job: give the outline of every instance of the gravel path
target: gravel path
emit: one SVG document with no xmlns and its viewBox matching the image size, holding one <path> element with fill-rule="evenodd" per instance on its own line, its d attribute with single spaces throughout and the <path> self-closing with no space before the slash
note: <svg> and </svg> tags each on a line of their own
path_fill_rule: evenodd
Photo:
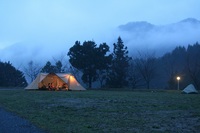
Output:
<svg viewBox="0 0 200 133">
<path fill-rule="evenodd" d="M 19 117 L 12 113 L 6 111 L 0 107 L 0 133 L 43 133 L 45 132 L 41 130 L 36 127 L 28 121 L 24 119 Z"/>
</svg>

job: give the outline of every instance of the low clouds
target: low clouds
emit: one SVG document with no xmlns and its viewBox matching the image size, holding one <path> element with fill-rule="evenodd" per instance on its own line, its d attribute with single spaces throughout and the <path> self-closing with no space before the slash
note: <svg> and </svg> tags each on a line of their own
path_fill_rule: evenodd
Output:
<svg viewBox="0 0 200 133">
<path fill-rule="evenodd" d="M 180 0 L 176 1 L 172 0 L 165 1 L 155 0 L 148 1 L 144 0 L 123 0 L 95 1 L 91 0 L 75 0 L 77 1 L 59 0 L 13 0 L 5 1 L 0 1 L 0 61 L 10 61 L 14 64 L 25 64 L 26 61 L 35 60 L 48 60 L 55 56 L 59 55 L 61 53 L 67 53 L 70 47 L 72 47 L 76 40 L 82 41 L 92 40 L 99 44 L 105 42 L 112 47 L 112 44 L 117 41 L 118 36 L 121 36 L 125 45 L 128 45 L 129 51 L 133 51 L 136 49 L 154 49 L 159 46 L 162 48 L 177 45 L 184 45 L 198 41 L 197 36 L 198 28 L 190 28 L 193 26 L 179 26 L 177 28 L 176 24 L 166 25 L 163 24 L 175 22 L 188 17 L 192 17 L 200 19 L 199 9 L 200 1 L 198 0 Z M 126 25 L 122 28 L 118 29 L 117 27 L 130 21 L 134 22 L 140 20 L 144 20 L 151 23 L 138 23 L 134 30 L 131 26 L 136 24 L 130 22 L 130 26 Z"/>
<path fill-rule="evenodd" d="M 105 42 L 112 48 L 112 44 L 117 41 L 117 37 L 121 36 L 123 40 L 125 45 L 128 46 L 129 52 L 133 55 L 138 53 L 138 51 L 143 52 L 147 51 L 150 52 L 155 52 L 156 56 L 161 56 L 167 52 L 168 52 L 178 45 L 182 46 L 186 46 L 189 44 L 193 44 L 200 40 L 200 21 L 195 19 L 190 18 L 178 22 L 166 25 L 155 25 L 144 21 L 138 22 L 131 22 L 124 25 L 121 25 L 110 31 L 106 33 L 98 39 L 94 41 L 98 44 Z M 38 41 L 36 38 L 39 36 L 33 36 L 33 38 L 27 41 L 18 42 L 8 46 L 5 48 L 0 50 L 1 61 L 11 61 L 14 65 L 18 66 L 22 65 L 26 65 L 27 62 L 31 60 L 38 62 L 44 63 L 48 60 L 52 60 L 54 56 L 56 58 L 61 55 L 65 54 L 66 55 L 69 49 L 69 48 L 73 46 L 75 41 L 64 41 L 69 40 L 68 36 L 52 34 L 47 36 L 40 34 L 43 39 Z M 86 40 L 82 37 L 81 43 Z M 93 40 L 92 39 L 87 40 Z"/>
<path fill-rule="evenodd" d="M 186 46 L 189 44 L 193 44 L 198 41 L 200 41 L 200 36 L 199 38 L 200 32 L 200 21 L 197 20 L 192 18 L 188 18 L 179 22 L 166 25 L 158 26 L 160 25 L 154 25 L 144 21 L 140 22 L 132 22 L 125 25 L 123 25 L 119 26 L 119 32 L 121 32 L 121 35 L 124 40 L 127 44 L 131 52 L 135 50 L 138 51 L 147 51 L 145 50 L 151 51 L 155 51 L 158 56 L 162 55 L 177 46 Z"/>
</svg>

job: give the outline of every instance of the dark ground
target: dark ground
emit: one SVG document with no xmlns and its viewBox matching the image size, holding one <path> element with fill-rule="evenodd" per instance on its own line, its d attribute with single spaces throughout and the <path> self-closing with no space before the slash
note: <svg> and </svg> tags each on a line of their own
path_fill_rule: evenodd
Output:
<svg viewBox="0 0 200 133">
<path fill-rule="evenodd" d="M 0 106 L 0 133 L 43 133 L 45 132 L 39 129 L 28 121 L 22 118 L 21 118 L 14 114 L 10 112 L 8 112 L 2 108 Z"/>
</svg>

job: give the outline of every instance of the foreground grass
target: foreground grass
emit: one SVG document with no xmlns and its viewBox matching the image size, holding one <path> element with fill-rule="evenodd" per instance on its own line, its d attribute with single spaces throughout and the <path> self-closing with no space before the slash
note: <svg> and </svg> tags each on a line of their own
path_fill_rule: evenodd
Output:
<svg viewBox="0 0 200 133">
<path fill-rule="evenodd" d="M 56 133 L 75 132 L 148 132 L 196 132 L 200 130 L 200 95 L 185 95 L 175 91 L 167 92 L 142 92 L 120 91 L 68 91 L 55 92 L 51 91 L 35 91 L 13 90 L 0 90 L 0 106 L 21 116 L 29 120 L 34 124 L 48 132 Z"/>
</svg>

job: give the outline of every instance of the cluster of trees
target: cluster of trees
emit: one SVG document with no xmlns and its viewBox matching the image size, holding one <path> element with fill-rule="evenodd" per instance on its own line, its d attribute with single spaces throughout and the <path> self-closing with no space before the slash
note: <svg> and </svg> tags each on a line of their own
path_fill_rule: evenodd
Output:
<svg viewBox="0 0 200 133">
<path fill-rule="evenodd" d="M 113 44 L 113 51 L 110 51 L 110 47 L 105 43 L 98 45 L 93 41 L 86 41 L 81 44 L 79 41 L 76 41 L 74 45 L 70 48 L 67 54 L 69 57 L 69 63 L 63 61 L 63 58 L 59 60 L 53 60 L 56 62 L 53 64 L 49 61 L 42 67 L 32 61 L 31 60 L 25 68 L 24 66 L 24 73 L 14 68 L 10 62 L 0 62 L 0 86 L 23 86 L 27 85 L 24 74 L 28 77 L 30 81 L 33 81 L 40 72 L 48 73 L 52 72 L 57 73 L 61 73 L 66 72 L 74 74 L 77 78 L 81 77 L 82 81 L 86 84 L 88 88 L 93 88 L 94 86 L 110 88 L 145 88 L 149 89 L 151 88 L 160 89 L 164 88 L 175 89 L 177 88 L 177 82 L 176 77 L 181 76 L 180 89 L 191 83 L 194 84 L 197 89 L 200 88 L 200 60 L 197 58 L 200 57 L 200 46 L 197 42 L 193 45 L 188 45 L 188 48 L 182 47 L 177 47 L 171 52 L 167 53 L 161 57 L 157 57 L 152 53 L 138 53 L 138 56 L 130 57 L 128 49 L 124 44 L 121 38 L 119 37 L 116 43 Z"/>
<path fill-rule="evenodd" d="M 111 55 L 107 55 L 108 51 L 109 53 L 109 48 L 107 44 L 105 43 L 99 45 L 99 47 L 98 48 L 94 41 L 85 41 L 82 46 L 79 41 L 76 41 L 74 46 L 69 49 L 68 56 L 70 57 L 69 61 L 73 67 L 74 67 L 83 73 L 81 79 L 82 77 L 83 82 L 87 83 L 89 88 L 93 87 L 92 86 L 92 83 L 98 80 L 102 80 L 106 73 L 105 71 L 108 69 L 111 62 Z"/>
<path fill-rule="evenodd" d="M 88 88 L 92 88 L 92 83 L 96 81 L 100 81 L 101 85 L 101 87 L 104 85 L 108 87 L 123 87 L 126 85 L 127 81 L 127 70 L 129 66 L 129 62 L 131 58 L 128 56 L 128 52 L 127 47 L 125 47 L 121 38 L 119 36 L 117 43 L 115 44 L 114 42 L 114 48 L 113 53 L 109 53 L 109 46 L 105 43 L 101 44 L 97 46 L 94 41 L 86 41 L 82 44 L 78 41 L 76 41 L 75 46 L 71 47 L 68 53 L 69 59 L 70 57 L 69 61 L 73 67 L 74 67 L 83 73 L 82 75 L 82 79 L 84 83 L 88 84 Z"/>
<path fill-rule="evenodd" d="M 69 72 L 69 70 L 67 66 L 68 66 L 66 62 L 65 64 L 62 60 L 63 60 L 63 56 L 62 59 L 58 60 L 54 59 L 55 63 L 54 64 L 49 61 L 47 61 L 45 65 L 43 67 L 36 63 L 32 61 L 28 62 L 27 66 L 24 67 L 23 70 L 25 74 L 31 83 L 35 78 L 36 78 L 39 73 L 52 73 L 50 72 L 57 73 L 62 73 Z M 66 65 L 63 65 L 64 64 Z"/>
<path fill-rule="evenodd" d="M 162 67 L 163 67 L 165 72 L 169 87 L 170 88 L 174 88 L 175 85 L 176 87 L 176 80 L 173 78 L 177 78 L 175 77 L 180 76 L 181 78 L 182 87 L 183 87 L 191 83 L 194 84 L 197 89 L 200 89 L 200 59 L 199 61 L 200 53 L 200 45 L 198 42 L 193 45 L 188 45 L 188 47 L 187 48 L 183 47 L 177 47 L 170 53 L 165 54 L 164 56 L 158 59 L 162 63 Z"/>
<path fill-rule="evenodd" d="M 112 54 L 109 50 L 109 46 L 105 43 L 98 45 L 93 41 L 86 41 L 81 44 L 78 40 L 70 49 L 68 53 L 70 63 L 74 67 L 83 73 L 82 75 L 82 79 L 84 83 L 88 84 L 88 87 L 91 88 L 93 83 L 98 81 L 102 87 L 123 88 L 127 87 L 132 88 L 162 88 L 177 89 L 177 82 L 176 77 L 179 76 L 181 77 L 181 86 L 182 88 L 191 83 L 193 83 L 198 89 L 200 86 L 200 60 L 197 59 L 200 55 L 200 45 L 197 43 L 193 45 L 189 45 L 187 48 L 183 47 L 177 47 L 171 52 L 167 53 L 161 57 L 157 57 L 153 54 L 143 53 L 138 53 L 138 57 L 132 58 L 128 56 L 128 49 L 123 43 L 122 39 L 119 36 L 117 43 L 113 44 L 114 48 Z"/>
<path fill-rule="evenodd" d="M 19 87 L 26 86 L 27 84 L 24 74 L 19 70 L 18 70 L 13 66 L 12 65 L 10 62 L 1 62 L 0 60 L 0 86 L 3 87 Z"/>
<path fill-rule="evenodd" d="M 188 45 L 188 48 L 179 46 L 177 47 L 171 52 L 165 54 L 161 57 L 155 57 L 153 54 L 143 55 L 143 57 L 139 56 L 139 58 L 135 58 L 132 62 L 131 69 L 130 73 L 132 74 L 132 80 L 131 78 L 132 87 L 141 87 L 146 84 L 146 88 L 160 88 L 177 89 L 177 76 L 181 76 L 180 86 L 182 89 L 189 84 L 193 83 L 198 90 L 200 87 L 200 61 L 198 58 L 200 55 L 200 46 L 197 42 L 193 45 Z"/>
</svg>

